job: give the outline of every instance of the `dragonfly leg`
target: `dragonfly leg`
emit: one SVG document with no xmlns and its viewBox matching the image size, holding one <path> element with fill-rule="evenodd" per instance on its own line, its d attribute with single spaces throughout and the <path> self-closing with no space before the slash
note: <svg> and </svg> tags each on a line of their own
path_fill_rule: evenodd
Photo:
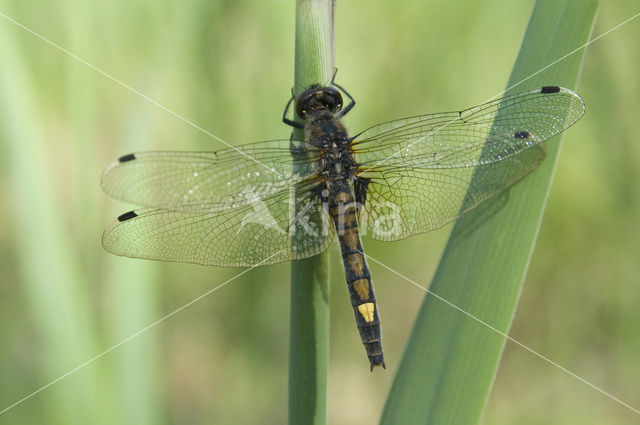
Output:
<svg viewBox="0 0 640 425">
<path fill-rule="evenodd" d="M 334 86 L 341 90 L 345 95 L 349 98 L 350 102 L 344 109 L 337 114 L 337 117 L 340 118 L 347 114 L 355 105 L 355 101 L 351 95 L 341 86 L 336 83 L 335 82 L 335 78 L 337 74 L 338 69 L 334 67 L 334 72 L 331 81 L 331 86 Z"/>
<path fill-rule="evenodd" d="M 342 91 L 349 99 L 350 101 L 348 105 L 337 114 L 337 117 L 340 118 L 347 114 L 355 105 L 355 101 L 353 98 L 343 87 L 332 81 L 332 85 L 336 87 Z"/>
<path fill-rule="evenodd" d="M 354 193 L 356 201 L 358 211 L 363 207 L 366 200 L 366 191 L 371 179 L 363 177 L 356 177 L 354 183 Z"/>
<path fill-rule="evenodd" d="M 302 129 L 304 128 L 304 124 L 288 119 L 287 116 L 290 107 L 295 98 L 293 94 L 293 89 L 292 91 L 292 95 L 288 102 L 287 103 L 283 114 L 282 121 L 286 124 L 292 127 Z"/>
<path fill-rule="evenodd" d="M 312 193 L 320 199 L 322 205 L 324 210 L 329 214 L 329 208 L 328 204 L 329 200 L 328 195 L 329 197 L 329 191 L 327 186 L 325 182 L 320 183 L 311 189 Z"/>
</svg>

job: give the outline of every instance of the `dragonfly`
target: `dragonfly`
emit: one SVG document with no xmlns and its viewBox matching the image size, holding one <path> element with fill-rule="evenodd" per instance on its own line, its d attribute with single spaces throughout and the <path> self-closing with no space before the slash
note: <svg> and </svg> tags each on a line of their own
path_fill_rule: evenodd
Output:
<svg viewBox="0 0 640 425">
<path fill-rule="evenodd" d="M 220 266 L 256 266 L 306 258 L 324 252 L 336 238 L 339 243 L 349 295 L 360 336 L 372 370 L 377 366 L 385 368 L 379 312 L 361 237 L 364 233 L 379 241 L 394 241 L 443 227 L 510 187 L 535 169 L 545 157 L 544 142 L 580 120 L 586 108 L 581 98 L 568 88 L 546 86 L 513 94 L 464 110 L 416 116 L 376 125 L 350 137 L 341 120 L 356 105 L 352 95 L 332 80 L 328 85 L 314 84 L 287 102 L 282 121 L 295 129 L 291 138 L 259 142 L 212 152 L 141 152 L 122 156 L 106 168 L 100 181 L 106 194 L 143 207 L 120 215 L 105 231 L 101 242 L 108 252 L 129 257 Z M 292 102 L 298 119 L 288 119 Z M 350 101 L 345 107 L 342 94 Z"/>
</svg>

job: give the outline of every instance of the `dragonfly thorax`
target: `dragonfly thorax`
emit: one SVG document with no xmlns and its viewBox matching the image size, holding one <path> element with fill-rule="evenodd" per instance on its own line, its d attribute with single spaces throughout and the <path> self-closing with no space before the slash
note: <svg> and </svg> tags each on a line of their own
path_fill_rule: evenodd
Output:
<svg viewBox="0 0 640 425">
<path fill-rule="evenodd" d="M 333 115 L 327 118 L 317 116 L 311 117 L 305 123 L 305 141 L 319 149 L 321 153 L 323 174 L 330 180 L 344 179 L 353 176 L 355 169 L 355 163 L 351 149 L 351 141 L 347 134 L 346 130 L 340 121 Z"/>
</svg>

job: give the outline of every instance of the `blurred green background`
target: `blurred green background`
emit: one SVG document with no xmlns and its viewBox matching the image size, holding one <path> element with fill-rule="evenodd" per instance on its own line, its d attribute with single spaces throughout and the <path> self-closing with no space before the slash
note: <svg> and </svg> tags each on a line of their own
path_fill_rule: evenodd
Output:
<svg viewBox="0 0 640 425">
<path fill-rule="evenodd" d="M 105 197 L 98 181 L 104 166 L 122 154 L 143 150 L 218 150 L 223 145 L 6 19 L 0 19 L 0 411 L 240 272 L 236 269 L 162 263 L 116 257 L 103 252 L 99 239 L 106 223 L 133 206 Z M 640 18 L 589 46 L 578 91 L 587 104 L 587 116 L 567 132 L 547 209 L 511 333 L 514 338 L 636 407 L 640 406 L 640 261 L 640 154 L 638 114 L 640 110 Z M 206 424 L 280 424 L 286 422 L 287 409 L 289 265 L 285 264 L 255 269 L 1 415 L 0 424 Z M 294 1 L 115 1 L 75 0 L 28 2 L 0 0 L 1 12 L 234 145 L 289 136 L 280 118 L 293 81 Z M 345 122 L 354 133 L 379 122 L 416 114 L 459 109 L 479 103 L 504 90 L 534 1 L 499 0 L 484 2 L 414 0 L 401 2 L 342 1 L 337 4 L 336 59 L 339 80 L 359 102 Z M 337 247 L 332 245 L 331 342 L 328 417 L 331 424 L 371 424 L 377 421 L 423 292 L 375 264 L 371 265 L 382 315 L 388 370 L 371 373 L 352 318 Z M 512 343 L 507 344 L 482 423 L 489 424 L 637 424 L 639 416 Z M 451 227 L 396 243 L 364 242 L 369 254 L 426 286 L 432 275 Z M 594 32 L 596 36 L 640 11 L 636 0 L 602 2 Z"/>
</svg>

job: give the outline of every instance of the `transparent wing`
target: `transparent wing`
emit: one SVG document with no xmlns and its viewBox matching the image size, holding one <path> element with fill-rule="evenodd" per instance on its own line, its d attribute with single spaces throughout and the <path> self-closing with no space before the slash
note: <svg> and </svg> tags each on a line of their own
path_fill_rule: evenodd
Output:
<svg viewBox="0 0 640 425">
<path fill-rule="evenodd" d="M 420 116 L 398 120 L 372 127 L 357 136 L 354 142 L 355 156 L 362 172 L 383 166 L 437 169 L 471 167 L 502 161 L 533 147 L 561 132 L 576 122 L 584 113 L 585 107 L 581 98 L 569 89 L 557 87 L 544 87 L 501 98 L 463 111 Z"/>
<path fill-rule="evenodd" d="M 215 152 L 145 152 L 126 155 L 109 165 L 103 173 L 101 182 L 104 191 L 111 196 L 140 205 L 186 212 L 203 213 L 236 208 L 248 204 L 255 196 L 265 198 L 306 179 L 316 171 L 317 150 L 304 142 L 294 142 L 295 158 L 292 154 L 289 139 L 262 142 L 238 147 L 238 150 L 226 149 Z M 303 159 L 300 153 L 306 154 Z"/>
<path fill-rule="evenodd" d="M 500 162 L 476 167 L 429 169 L 414 168 L 370 172 L 377 177 L 372 179 L 367 188 L 367 198 L 360 212 L 360 220 L 361 232 L 381 241 L 393 241 L 437 229 L 458 218 L 484 201 L 498 194 L 521 179 L 537 167 L 546 154 L 541 145 Z"/>
<path fill-rule="evenodd" d="M 334 235 L 334 231 L 318 197 L 313 193 L 314 182 L 296 185 L 294 197 L 294 187 L 262 199 L 256 199 L 249 205 L 231 210 L 203 214 L 182 211 L 148 208 L 132 211 L 122 215 L 106 229 L 103 235 L 103 246 L 108 252 L 130 257 L 223 266 L 249 266 L 270 264 L 317 255 L 328 247 Z M 294 202 L 299 207 L 295 212 L 291 207 Z"/>
<path fill-rule="evenodd" d="M 544 149 L 540 144 L 574 124 L 584 113 L 584 104 L 578 95 L 567 89 L 556 87 L 545 87 L 509 96 L 464 111 L 423 116 L 395 121 L 370 128 L 357 138 L 355 154 L 359 167 L 358 176 L 370 179 L 366 201 L 361 212 L 361 221 L 373 237 L 380 240 L 396 240 L 438 228 L 452 221 L 513 184 L 537 167 L 544 157 Z"/>
</svg>

